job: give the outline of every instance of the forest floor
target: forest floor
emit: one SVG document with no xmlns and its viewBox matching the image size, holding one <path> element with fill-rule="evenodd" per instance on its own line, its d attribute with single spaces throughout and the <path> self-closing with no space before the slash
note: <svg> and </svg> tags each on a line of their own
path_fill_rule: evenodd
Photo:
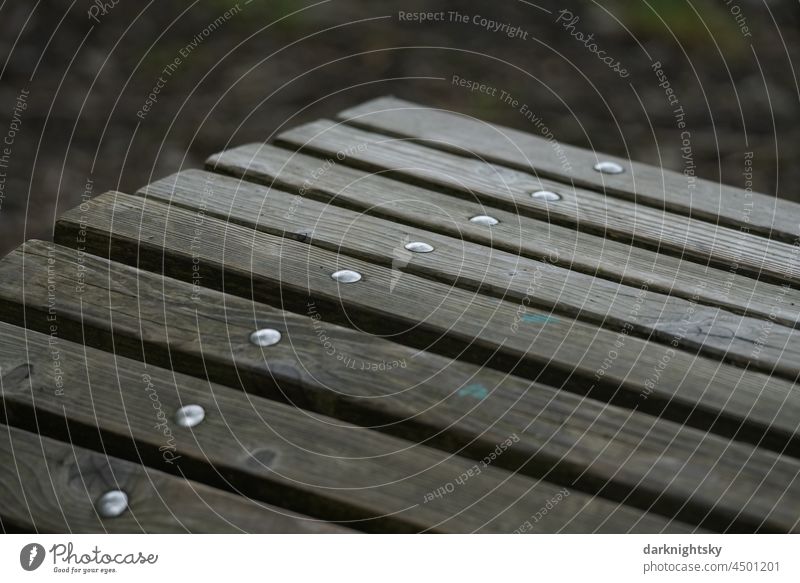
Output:
<svg viewBox="0 0 800 583">
<path fill-rule="evenodd" d="M 570 9 L 552 3 L 511 0 L 484 2 L 330 0 L 310 7 L 292 0 L 261 2 L 206 0 L 195 3 L 139 3 L 123 0 L 89 19 L 92 2 L 51 1 L 0 4 L 0 54 L 6 56 L 0 83 L 0 133 L 12 141 L 0 158 L 0 252 L 6 252 L 27 238 L 50 238 L 56 214 L 108 189 L 129 191 L 185 167 L 198 167 L 209 154 L 245 142 L 266 141 L 276 132 L 379 95 L 392 94 L 417 102 L 449 108 L 518 129 L 537 131 L 528 117 L 495 95 L 471 91 L 452 83 L 453 75 L 495 87 L 527 105 L 561 141 L 682 171 L 690 164 L 698 176 L 800 201 L 798 156 L 800 100 L 793 62 L 800 53 L 800 11 L 795 0 L 764 3 L 753 0 L 695 2 L 695 9 L 680 0 L 572 2 Z M 443 13 L 444 20 L 421 23 L 398 16 L 421 11 Z M 144 111 L 148 95 L 160 84 L 157 100 Z M 179 65 L 165 78 L 164 68 L 179 59 Z M 509 25 L 494 32 L 489 21 Z M 608 66 L 596 53 L 612 57 Z"/>
</svg>

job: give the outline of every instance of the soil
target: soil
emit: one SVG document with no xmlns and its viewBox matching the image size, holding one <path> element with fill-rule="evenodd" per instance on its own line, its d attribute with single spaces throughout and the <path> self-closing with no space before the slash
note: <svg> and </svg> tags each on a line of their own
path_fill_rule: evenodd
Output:
<svg viewBox="0 0 800 583">
<path fill-rule="evenodd" d="M 360 101 L 387 94 L 462 112 L 512 127 L 536 131 L 528 117 L 499 97 L 504 92 L 530 107 L 560 141 L 620 155 L 681 171 L 690 166 L 699 176 L 799 201 L 797 152 L 800 105 L 796 67 L 800 40 L 800 5 L 797 1 L 725 0 L 640 0 L 551 2 L 514 0 L 449 2 L 338 0 L 309 3 L 261 0 L 177 2 L 15 0 L 0 3 L 0 20 L 3 63 L 0 78 L 0 252 L 6 252 L 28 238 L 50 238 L 56 214 L 108 189 L 129 191 L 185 167 L 199 167 L 208 155 L 236 144 L 267 140 L 283 128 L 326 116 Z M 477 83 L 475 91 L 453 82 L 453 76 Z M 441 19 L 420 22 L 420 13 L 441 13 Z M 497 88 L 493 95 L 479 84 Z"/>
</svg>

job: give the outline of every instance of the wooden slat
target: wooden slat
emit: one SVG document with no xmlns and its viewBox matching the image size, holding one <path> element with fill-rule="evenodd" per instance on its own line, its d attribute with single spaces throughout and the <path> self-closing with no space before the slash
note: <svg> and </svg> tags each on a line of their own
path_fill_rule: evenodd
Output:
<svg viewBox="0 0 800 583">
<path fill-rule="evenodd" d="M 204 216 L 198 228 L 198 213 L 114 192 L 93 200 L 84 212 L 70 211 L 57 223 L 57 241 L 74 245 L 78 240 L 93 252 L 190 281 L 199 265 L 202 285 L 307 313 L 309 296 L 327 321 L 347 324 L 415 346 L 538 379 L 560 384 L 573 392 L 611 398 L 632 407 L 663 414 L 675 420 L 771 447 L 798 453 L 797 427 L 800 416 L 800 399 L 790 382 L 737 368 L 563 318 L 547 320 L 547 313 L 534 309 L 527 310 L 540 324 L 522 327 L 517 334 L 510 331 L 518 306 L 405 274 L 399 278 L 388 269 Z M 365 275 L 357 285 L 339 285 L 329 275 L 341 268 L 355 269 Z"/>
<path fill-rule="evenodd" d="M 395 139 L 323 120 L 291 129 L 279 135 L 278 142 L 341 159 L 369 170 L 390 172 L 395 176 L 434 187 L 460 191 L 462 195 L 527 215 L 652 248 L 681 257 L 779 283 L 800 283 L 800 239 L 795 240 L 796 245 L 766 239 L 741 231 L 714 225 L 627 201 L 612 198 L 596 192 L 541 178 L 534 175 L 436 150 L 404 140 Z M 531 193 L 541 189 L 558 193 L 563 198 L 555 203 L 531 198 Z"/>
<path fill-rule="evenodd" d="M 767 321 L 741 316 L 649 290 L 633 288 L 499 250 L 488 250 L 483 246 L 311 200 L 298 204 L 295 195 L 222 176 L 192 170 L 155 182 L 144 190 L 148 196 L 195 210 L 203 209 L 207 214 L 268 233 L 298 239 L 316 246 L 396 269 L 517 303 L 525 301 L 534 306 L 617 330 L 631 320 L 632 305 L 637 305 L 637 318 L 631 321 L 631 331 L 645 338 L 654 337 L 664 343 L 691 349 L 737 364 L 794 379 L 800 370 L 800 331 Z M 432 253 L 415 254 L 406 250 L 403 243 L 419 240 L 435 247 Z M 692 329 L 676 341 L 675 335 L 689 318 Z M 406 197 L 402 190 L 397 190 L 398 199 Z M 210 189 L 214 193 L 204 198 L 203 192 Z"/>
<path fill-rule="evenodd" d="M 326 533 L 347 532 L 344 528 L 300 515 L 127 461 L 5 425 L 0 425 L 0 518 L 5 524 L 41 533 L 137 533 L 177 533 L 184 532 L 207 533 L 245 532 L 260 533 Z M 108 490 L 123 490 L 129 497 L 129 509 L 120 516 L 112 519 L 101 519 L 95 510 L 95 502 Z"/>
<path fill-rule="evenodd" d="M 542 221 L 472 201 L 411 185 L 336 163 L 325 164 L 323 173 L 320 159 L 266 144 L 249 144 L 213 155 L 207 162 L 209 169 L 294 192 L 305 198 L 295 199 L 295 206 L 301 207 L 306 197 L 320 200 L 390 220 L 444 234 L 537 260 L 545 259 L 552 263 L 591 275 L 638 287 L 646 283 L 650 289 L 714 306 L 720 306 L 734 312 L 770 319 L 788 326 L 798 327 L 800 290 L 760 281 L 734 273 L 699 264 Z M 242 184 L 235 192 L 231 208 L 248 205 L 248 187 Z M 473 217 L 489 214 L 500 222 L 492 227 L 477 225 L 468 220 Z M 176 178 L 170 177 L 155 184 L 171 184 Z M 140 191 L 146 194 L 150 186 Z"/>
<path fill-rule="evenodd" d="M 800 208 L 796 203 L 699 178 L 691 181 L 683 174 L 551 141 L 529 133 L 492 124 L 461 114 L 424 106 L 385 96 L 343 111 L 338 117 L 358 126 L 416 140 L 463 155 L 477 156 L 487 161 L 510 166 L 523 171 L 607 192 L 612 195 L 715 223 L 746 230 L 793 243 L 798 237 L 798 219 Z M 599 160 L 616 161 L 628 170 L 622 175 L 602 175 L 592 169 Z"/>
<path fill-rule="evenodd" d="M 470 454 L 479 460 L 509 435 L 516 434 L 520 441 L 496 461 L 494 465 L 549 479 L 670 515 L 683 505 L 692 519 L 706 517 L 723 529 L 734 519 L 755 529 L 792 484 L 797 462 L 716 437 L 692 429 L 560 391 L 510 375 L 440 357 L 326 323 L 325 334 L 336 355 L 326 355 L 309 317 L 280 311 L 265 305 L 254 307 L 245 300 L 208 290 L 199 290 L 200 314 L 181 307 L 180 298 L 192 293 L 190 285 L 87 256 L 82 257 L 84 290 L 80 298 L 59 297 L 60 328 L 70 316 L 86 323 L 77 339 L 85 337 L 104 347 L 111 343 L 103 337 L 114 325 L 116 351 L 121 352 L 136 339 L 136 319 L 150 347 L 146 359 L 159 355 L 176 369 L 196 374 L 204 370 L 199 361 L 228 373 L 217 377 L 234 385 L 240 376 L 251 376 L 253 388 L 279 380 L 281 391 L 292 401 L 300 400 L 305 407 L 364 424 L 381 424 L 407 438 Z M 25 267 L 26 319 L 28 326 L 46 329 L 47 290 L 44 277 L 49 256 L 59 267 L 55 280 L 59 289 L 74 289 L 77 252 L 33 242 L 0 263 L 0 275 Z M 282 329 L 286 341 L 267 349 L 269 368 L 264 367 L 260 348 L 243 346 L 253 315 Z M 363 370 L 360 363 L 402 362 L 404 366 L 387 371 Z M 123 290 L 141 289 L 136 311 L 129 314 L 121 308 L 131 301 Z M 207 315 L 225 314 L 224 323 Z M 151 293 L 161 285 L 161 294 Z"/>
<path fill-rule="evenodd" d="M 51 434 L 68 434 L 70 441 L 128 457 L 214 485 L 224 486 L 247 495 L 320 518 L 346 522 L 367 530 L 467 532 L 511 532 L 562 491 L 558 509 L 536 525 L 537 532 L 651 531 L 688 530 L 686 526 L 577 492 L 564 493 L 563 487 L 513 474 L 489 464 L 459 487 L 445 488 L 474 465 L 473 461 L 321 416 L 312 417 L 294 407 L 246 395 L 241 392 L 59 339 L 54 345 L 52 337 L 4 324 L 0 326 L 0 366 L 4 372 L 4 411 L 12 424 Z M 206 410 L 205 420 L 190 430 L 172 423 L 174 411 L 186 404 L 198 404 Z M 50 366 L 54 350 L 58 351 L 64 394 L 59 394 Z M 447 494 L 426 502 L 426 494 L 444 487 Z"/>
</svg>

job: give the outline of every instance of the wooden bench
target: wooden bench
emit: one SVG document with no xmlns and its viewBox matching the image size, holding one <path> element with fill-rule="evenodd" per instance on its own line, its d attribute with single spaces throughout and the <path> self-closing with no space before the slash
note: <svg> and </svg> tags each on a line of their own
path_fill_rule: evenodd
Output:
<svg viewBox="0 0 800 583">
<path fill-rule="evenodd" d="M 0 516 L 5 530 L 51 532 L 694 532 L 787 532 L 800 530 L 800 394 L 794 384 L 800 371 L 798 227 L 800 207 L 786 201 L 558 144 L 458 114 L 384 97 L 343 112 L 338 121 L 321 120 L 286 131 L 272 144 L 250 144 L 212 155 L 205 170 L 186 170 L 148 185 L 136 193 L 107 192 L 66 213 L 56 224 L 55 242 L 29 241 L 0 261 L 0 374 L 3 413 L 0 452 Z"/>
</svg>

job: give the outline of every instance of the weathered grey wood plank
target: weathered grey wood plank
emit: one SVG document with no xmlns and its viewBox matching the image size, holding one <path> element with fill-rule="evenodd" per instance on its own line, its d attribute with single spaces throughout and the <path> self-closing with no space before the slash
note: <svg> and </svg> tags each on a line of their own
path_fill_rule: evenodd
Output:
<svg viewBox="0 0 800 583">
<path fill-rule="evenodd" d="M 146 190 L 148 196 L 235 223 L 275 235 L 297 239 L 316 246 L 396 269 L 517 303 L 525 302 L 534 307 L 597 324 L 616 331 L 630 320 L 632 297 L 636 300 L 638 318 L 631 323 L 631 333 L 690 349 L 740 365 L 793 379 L 800 373 L 800 331 L 770 321 L 746 317 L 655 292 L 647 286 L 636 289 L 544 262 L 521 257 L 501 250 L 487 251 L 487 247 L 312 200 L 298 204 L 293 194 L 199 171 L 181 173 L 150 185 Z M 411 241 L 427 243 L 434 248 L 431 253 L 412 253 L 404 247 Z M 690 319 L 695 331 L 674 340 L 686 317 Z"/>
<path fill-rule="evenodd" d="M 178 533 L 183 532 L 206 533 L 328 533 L 347 532 L 347 529 L 303 516 L 199 483 L 190 481 L 131 462 L 5 425 L 0 425 L 0 520 L 32 532 L 45 533 Z M 123 490 L 129 497 L 129 509 L 114 519 L 101 519 L 94 508 L 97 501 L 108 490 Z M 18 373 L 2 371 L 10 376 Z"/>
<path fill-rule="evenodd" d="M 652 290 L 745 314 L 770 319 L 788 326 L 798 327 L 800 290 L 760 281 L 731 272 L 699 264 L 535 219 L 436 191 L 429 190 L 343 165 L 331 159 L 327 161 L 267 144 L 249 144 L 218 153 L 206 161 L 209 169 L 297 193 L 294 205 L 300 207 L 307 198 L 327 202 L 405 224 L 420 227 L 533 259 L 547 261 L 579 272 L 639 287 L 646 282 Z M 230 206 L 236 208 L 248 204 L 250 189 L 245 185 L 239 185 Z M 496 225 L 486 226 L 470 222 L 471 218 L 487 214 L 499 221 Z M 173 175 L 154 184 L 170 186 L 177 179 Z M 139 191 L 145 195 L 152 187 L 148 186 Z"/>
<path fill-rule="evenodd" d="M 111 345 L 100 335 L 114 327 L 116 352 L 143 357 L 126 349 L 125 335 L 137 339 L 136 323 L 152 348 L 144 355 L 186 372 L 203 374 L 202 362 L 224 364 L 227 375 L 218 374 L 217 380 L 238 386 L 240 377 L 252 376 L 252 388 L 279 381 L 282 393 L 305 407 L 366 425 L 382 423 L 383 429 L 480 460 L 511 434 L 517 435 L 520 441 L 493 464 L 564 484 L 669 515 L 684 504 L 692 519 L 705 516 L 722 530 L 735 518 L 754 527 L 770 512 L 775 499 L 784 496 L 798 463 L 781 458 L 776 466 L 774 455 L 695 430 L 526 381 L 520 378 L 430 354 L 296 314 L 288 313 L 209 290 L 199 290 L 197 314 L 180 299 L 193 292 L 188 284 L 87 256 L 82 258 L 84 290 L 79 296 L 69 292 L 58 295 L 60 337 L 64 339 L 64 321 L 69 317 L 87 322 L 75 339 L 87 337 L 98 346 Z M 57 267 L 52 279 L 58 289 L 73 290 L 77 282 L 73 268 L 80 256 L 70 249 L 32 242 L 0 263 L 0 277 L 25 265 L 26 319 L 29 328 L 47 328 L 47 261 L 51 256 Z M 261 349 L 241 344 L 249 334 L 253 314 L 280 327 L 286 341 L 264 350 L 269 366 L 265 368 Z M 125 311 L 124 306 L 133 302 L 123 290 L 139 289 L 135 310 Z M 389 361 L 403 365 L 380 371 L 380 364 Z M 323 329 L 325 344 L 316 336 Z M 0 302 L 11 302 L 2 293 Z M 224 320 L 209 315 L 225 314 Z"/>
<path fill-rule="evenodd" d="M 360 127 L 420 141 L 438 148 L 463 155 L 476 156 L 487 161 L 510 166 L 520 170 L 606 192 L 612 195 L 718 224 L 746 230 L 792 243 L 797 239 L 800 206 L 793 202 L 704 179 L 691 179 L 683 174 L 558 143 L 555 149 L 553 143 L 532 134 L 488 123 L 459 113 L 423 106 L 391 97 L 383 97 L 351 108 L 339 114 L 340 118 Z M 602 175 L 592 169 L 599 160 L 615 161 L 628 170 L 621 175 Z"/>
<path fill-rule="evenodd" d="M 21 343 L 19 329 L 3 323 L 0 327 L 0 366 L 4 372 L 4 411 L 13 425 L 31 427 L 58 437 L 68 433 L 71 441 L 82 446 L 98 448 L 213 485 L 223 486 L 246 495 L 314 516 L 348 523 L 363 529 L 401 531 L 510 532 L 565 489 L 559 486 L 513 474 L 488 464 L 458 487 L 446 488 L 446 494 L 426 501 L 426 495 L 448 485 L 476 464 L 470 460 L 321 416 L 312 417 L 294 407 L 254 397 L 235 390 L 66 341 L 29 331 Z M 685 531 L 687 526 L 567 489 L 555 510 L 536 526 L 536 531 Z M 189 430 L 174 423 L 174 411 L 186 404 L 202 405 L 206 419 Z M 60 365 L 55 377 L 49 367 L 57 349 Z M 58 374 L 65 384 L 59 393 Z"/>
<path fill-rule="evenodd" d="M 394 176 L 435 187 L 459 191 L 461 195 L 534 217 L 645 246 L 686 259 L 731 270 L 737 273 L 779 283 L 800 283 L 800 231 L 792 244 L 763 238 L 742 231 L 714 225 L 627 201 L 623 201 L 595 192 L 544 179 L 531 174 L 436 150 L 404 140 L 395 139 L 323 120 L 288 130 L 278 136 L 278 143 L 339 158 L 372 171 L 390 172 Z M 554 202 L 532 198 L 531 193 L 542 190 L 556 192 L 562 199 Z"/>
<path fill-rule="evenodd" d="M 624 329 L 615 333 L 563 318 L 554 320 L 541 310 L 526 310 L 536 321 L 514 333 L 510 328 L 518 314 L 516 305 L 404 274 L 398 278 L 391 270 L 289 240 L 283 239 L 158 202 L 111 192 L 92 201 L 85 212 L 70 211 L 57 223 L 56 239 L 66 245 L 80 244 L 90 251 L 189 281 L 198 274 L 203 285 L 306 313 L 309 297 L 327 321 L 354 326 L 414 346 L 539 379 L 577 393 L 606 398 L 699 427 L 796 454 L 800 398 L 790 382 L 726 365 L 632 337 Z M 355 285 L 338 284 L 329 274 L 343 267 L 361 272 L 364 278 Z"/>
</svg>

